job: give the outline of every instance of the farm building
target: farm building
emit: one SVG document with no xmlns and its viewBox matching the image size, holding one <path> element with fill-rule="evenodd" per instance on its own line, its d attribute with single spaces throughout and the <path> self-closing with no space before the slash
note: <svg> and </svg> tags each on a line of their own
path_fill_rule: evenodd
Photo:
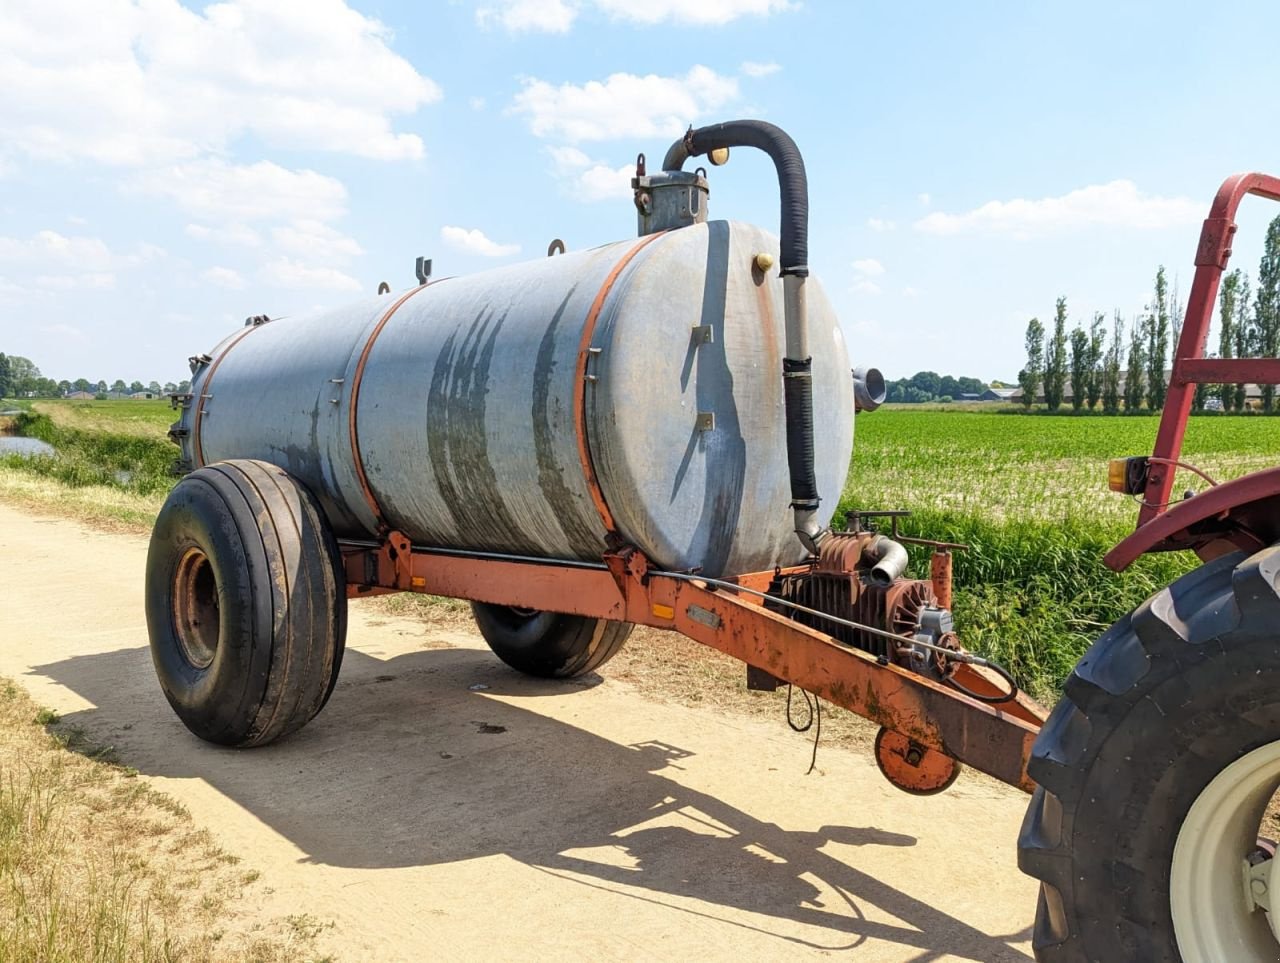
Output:
<svg viewBox="0 0 1280 963">
<path fill-rule="evenodd" d="M 1019 403 L 1023 401 L 1023 392 L 1021 388 L 1015 389 L 995 389 L 1002 392 L 1002 400 Z M 1253 403 L 1259 401 L 1261 397 L 1261 387 L 1256 384 L 1246 384 L 1246 402 Z M 1063 388 L 1063 404 L 1069 407 L 1073 397 L 1072 385 L 1068 381 Z M 1045 400 L 1043 382 L 1037 388 L 1036 403 L 1043 404 Z M 1122 373 L 1119 382 L 1119 392 L 1122 397 L 1126 384 L 1126 379 Z M 987 397 L 993 393 L 990 390 L 983 395 L 983 400 L 997 400 Z M 1211 386 L 1215 391 L 1217 386 Z"/>
<path fill-rule="evenodd" d="M 67 398 L 73 400 L 94 400 L 96 396 L 93 392 L 85 391 L 72 391 L 66 395 Z"/>
</svg>

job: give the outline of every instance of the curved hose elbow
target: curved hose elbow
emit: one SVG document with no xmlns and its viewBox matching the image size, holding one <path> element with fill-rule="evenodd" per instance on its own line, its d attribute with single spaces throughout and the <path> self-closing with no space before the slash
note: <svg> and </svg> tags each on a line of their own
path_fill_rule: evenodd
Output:
<svg viewBox="0 0 1280 963">
<path fill-rule="evenodd" d="M 867 576 L 872 584 L 881 587 L 888 587 L 905 573 L 909 560 L 906 548 L 898 542 L 881 535 L 873 539 L 863 551 L 864 556 L 874 563 Z"/>
<path fill-rule="evenodd" d="M 854 384 L 855 402 L 855 412 L 874 411 L 886 401 L 886 387 L 883 375 L 878 368 L 860 366 L 853 369 L 852 375 Z"/>
</svg>

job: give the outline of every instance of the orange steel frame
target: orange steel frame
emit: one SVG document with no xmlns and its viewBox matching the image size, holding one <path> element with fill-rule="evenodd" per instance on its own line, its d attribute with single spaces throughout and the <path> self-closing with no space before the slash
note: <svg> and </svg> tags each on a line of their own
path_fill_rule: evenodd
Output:
<svg viewBox="0 0 1280 963">
<path fill-rule="evenodd" d="M 604 566 L 497 558 L 415 548 L 401 533 L 391 532 L 379 547 L 341 542 L 349 598 L 407 591 L 640 624 L 675 631 L 792 684 L 1027 792 L 1034 788 L 1025 771 L 1031 748 L 1044 717 L 1038 706 L 1021 696 L 996 705 L 986 704 L 939 683 L 835 642 L 832 638 L 765 609 L 758 598 L 653 570 L 645 556 L 629 547 L 604 556 Z M 959 665 L 960 681 L 974 692 L 995 696 L 1001 691 L 996 684 L 971 666 Z M 739 576 L 728 581 L 759 591 L 766 590 L 775 573 L 770 571 Z"/>
</svg>

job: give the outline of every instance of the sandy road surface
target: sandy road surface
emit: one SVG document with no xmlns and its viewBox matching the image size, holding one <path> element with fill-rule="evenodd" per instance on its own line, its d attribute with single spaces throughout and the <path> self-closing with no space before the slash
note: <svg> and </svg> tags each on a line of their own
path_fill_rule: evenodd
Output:
<svg viewBox="0 0 1280 963">
<path fill-rule="evenodd" d="M 660 704 L 619 682 L 547 684 L 505 670 L 470 632 L 378 618 L 354 606 L 342 679 L 326 711 L 299 734 L 275 746 L 244 752 L 213 748 L 189 735 L 166 705 L 151 670 L 142 607 L 145 538 L 91 532 L 72 522 L 32 517 L 0 503 L 0 674 L 11 676 L 183 802 L 227 850 L 263 872 L 242 900 L 244 912 L 307 913 L 331 923 L 318 946 L 343 961 L 500 958 L 673 959 L 783 959 L 839 955 L 850 960 L 1026 960 L 1035 886 L 1015 869 L 1014 844 L 1026 797 L 968 774 L 944 797 L 917 800 L 886 785 L 868 758 L 827 746 L 819 755 L 820 773 L 804 777 L 810 747 L 780 724 Z"/>
</svg>

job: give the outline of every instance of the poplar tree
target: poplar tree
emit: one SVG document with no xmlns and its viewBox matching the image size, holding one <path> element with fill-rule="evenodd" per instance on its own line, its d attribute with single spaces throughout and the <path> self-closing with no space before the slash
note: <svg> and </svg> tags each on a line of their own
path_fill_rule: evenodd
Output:
<svg viewBox="0 0 1280 963">
<path fill-rule="evenodd" d="M 1235 356 L 1236 326 L 1239 322 L 1238 313 L 1238 299 L 1241 281 L 1241 271 L 1237 269 L 1223 277 L 1220 289 L 1219 301 L 1220 331 L 1218 357 L 1229 360 Z M 1220 398 L 1224 412 L 1233 410 L 1235 402 L 1235 386 L 1226 384 L 1218 385 L 1216 395 Z M 1200 402 L 1200 388 L 1205 386 L 1197 386 L 1197 401 Z"/>
<path fill-rule="evenodd" d="M 1071 332 L 1070 343 L 1070 381 L 1072 389 L 1072 409 L 1078 413 L 1084 406 L 1087 396 L 1089 377 L 1091 373 L 1090 360 L 1090 341 L 1088 333 L 1078 324 Z"/>
<path fill-rule="evenodd" d="M 1171 332 L 1170 346 L 1171 350 L 1170 358 L 1176 358 L 1185 319 L 1185 312 L 1180 295 L 1178 278 L 1176 274 L 1171 289 L 1169 301 Z"/>
<path fill-rule="evenodd" d="M 1056 303 L 1053 337 L 1047 343 L 1045 353 L 1045 395 L 1046 405 L 1049 411 L 1057 411 L 1063 399 L 1067 375 L 1067 344 L 1066 327 L 1067 313 L 1065 297 L 1059 297 Z"/>
<path fill-rule="evenodd" d="M 1144 382 L 1146 363 L 1145 341 L 1143 329 L 1144 325 L 1135 319 L 1130 328 L 1130 334 L 1124 394 L 1124 404 L 1126 412 L 1130 413 L 1140 411 L 1145 393 Z"/>
<path fill-rule="evenodd" d="M 1251 312 L 1252 296 L 1249 274 L 1245 271 L 1241 276 L 1237 294 L 1234 329 L 1235 358 L 1247 358 L 1253 354 L 1255 337 L 1253 320 Z M 1245 411 L 1247 395 L 1245 383 L 1239 383 L 1234 386 L 1233 409 L 1237 411 Z"/>
<path fill-rule="evenodd" d="M 1101 398 L 1104 412 L 1111 415 L 1119 414 L 1120 406 L 1120 372 L 1122 360 L 1124 326 L 1120 313 L 1115 311 L 1111 344 L 1107 352 L 1103 366 Z"/>
<path fill-rule="evenodd" d="M 1146 395 L 1149 407 L 1152 411 L 1162 409 L 1167 389 L 1165 372 L 1168 355 L 1169 329 L 1169 317 L 1167 287 L 1164 268 L 1160 266 L 1157 271 L 1155 285 L 1155 297 L 1147 319 L 1147 352 L 1146 357 L 1147 379 Z"/>
<path fill-rule="evenodd" d="M 1042 375 L 1044 362 L 1044 328 L 1037 318 L 1032 318 L 1028 325 L 1025 337 L 1027 360 L 1025 367 L 1019 375 L 1019 384 L 1023 392 L 1022 399 L 1024 406 L 1029 410 L 1033 404 Z"/>
<path fill-rule="evenodd" d="M 1103 393 L 1103 384 L 1106 338 L 1106 322 L 1104 313 L 1096 312 L 1093 319 L 1089 335 L 1087 393 L 1087 402 L 1090 410 L 1095 409 Z"/>
<path fill-rule="evenodd" d="M 1280 357 L 1280 215 L 1270 223 L 1266 236 L 1263 255 L 1259 265 L 1258 286 L 1255 300 L 1254 335 L 1256 356 L 1270 358 Z M 1269 413 L 1275 409 L 1275 395 L 1276 389 L 1274 385 L 1261 385 L 1262 403 L 1263 410 Z"/>
</svg>

